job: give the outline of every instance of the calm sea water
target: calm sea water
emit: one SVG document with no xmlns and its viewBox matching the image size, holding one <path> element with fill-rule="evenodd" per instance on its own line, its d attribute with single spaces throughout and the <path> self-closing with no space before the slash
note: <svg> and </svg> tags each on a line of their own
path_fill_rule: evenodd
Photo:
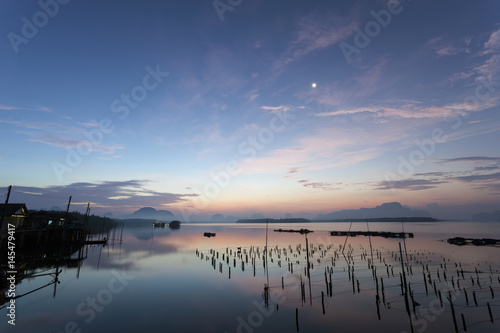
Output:
<svg viewBox="0 0 500 333">
<path fill-rule="evenodd" d="M 144 228 L 123 229 L 123 241 L 105 247 L 89 246 L 86 260 L 74 267 L 62 267 L 58 285 L 50 284 L 55 279 L 49 275 L 22 280 L 16 287 L 16 295 L 28 294 L 16 300 L 16 326 L 9 325 L 5 303 L 0 311 L 0 332 L 297 332 L 297 326 L 300 332 L 411 332 L 411 326 L 415 332 L 454 332 L 453 311 L 459 332 L 465 330 L 462 315 L 468 332 L 500 332 L 500 248 L 450 245 L 445 240 L 449 237 L 500 238 L 500 223 L 444 222 L 440 223 L 405 223 L 405 232 L 414 232 L 414 238 L 398 239 L 359 236 L 350 238 L 330 236 L 329 231 L 349 230 L 350 223 L 269 224 L 267 239 L 268 246 L 267 267 L 265 262 L 266 224 L 183 224 L 179 230 Z M 409 284 L 409 316 L 401 286 L 399 244 L 402 248 L 406 278 Z M 370 231 L 402 232 L 402 223 L 369 223 Z M 298 233 L 276 233 L 273 229 L 306 229 L 314 231 L 306 236 Z M 367 223 L 352 223 L 352 231 L 367 231 Z M 41 274 L 55 271 L 54 267 L 39 269 Z M 215 232 L 215 237 L 204 237 L 203 232 Z M 309 278 L 307 270 L 308 253 L 309 257 Z"/>
</svg>

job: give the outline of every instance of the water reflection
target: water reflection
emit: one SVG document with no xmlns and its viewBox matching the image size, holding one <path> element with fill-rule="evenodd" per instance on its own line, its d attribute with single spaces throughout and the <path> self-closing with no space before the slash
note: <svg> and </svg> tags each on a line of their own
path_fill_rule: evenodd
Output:
<svg viewBox="0 0 500 333">
<path fill-rule="evenodd" d="M 82 263 L 87 257 L 86 247 L 83 242 L 74 242 L 64 241 L 64 238 L 53 239 L 53 234 L 45 233 L 41 233 L 37 237 L 30 233 L 25 234 L 16 245 L 14 253 L 16 254 L 10 262 L 3 264 L 0 270 L 0 309 L 6 308 L 10 303 L 15 304 L 16 300 L 48 287 L 53 287 L 53 296 L 55 299 L 57 292 L 57 285 L 60 284 L 59 276 L 64 268 L 76 268 L 78 278 Z M 33 286 L 22 292 L 18 292 L 19 287 L 24 280 L 30 281 L 35 280 L 38 284 Z M 50 279 L 44 279 L 40 279 L 42 277 Z M 43 236 L 45 239 L 39 239 Z M 43 280 L 42 284 L 39 280 Z"/>
<path fill-rule="evenodd" d="M 305 225 L 274 225 L 268 230 L 309 228 L 315 232 L 309 234 L 269 232 L 266 248 L 266 229 L 262 225 L 184 224 L 177 230 L 166 228 L 138 228 L 124 229 L 118 242 L 105 247 L 89 246 L 84 251 L 86 259 L 78 264 L 61 265 L 57 293 L 54 299 L 52 285 L 19 299 L 16 332 L 64 332 L 68 323 L 83 332 L 127 331 L 212 332 L 248 332 L 297 331 L 297 324 L 301 332 L 411 331 L 410 319 L 415 332 L 454 331 L 452 301 L 458 330 L 463 331 L 462 314 L 468 332 L 498 332 L 500 323 L 500 262 L 497 248 L 460 247 L 448 244 L 447 237 L 471 235 L 452 224 L 443 225 L 407 224 L 404 231 L 414 233 L 414 238 L 400 239 L 361 236 L 353 237 L 331 236 L 330 230 L 348 230 L 349 224 L 311 224 Z M 24 280 L 17 286 L 19 295 L 54 281 L 55 276 L 48 275 Z M 485 237 L 498 231 L 497 225 L 492 228 L 463 225 L 465 230 L 474 229 L 475 236 Z M 370 223 L 370 230 L 400 232 L 400 226 Z M 0 323 L 0 330 L 11 329 L 3 319 Z M 363 230 L 367 224 L 353 225 L 353 230 Z M 204 232 L 216 232 L 216 237 L 203 237 Z M 401 282 L 403 270 L 408 283 Z M 2 309 L 0 313 L 5 319 L 6 310 Z"/>
<path fill-rule="evenodd" d="M 306 304 L 326 316 L 325 299 L 327 306 L 339 297 L 343 298 L 343 308 L 362 317 L 366 312 L 360 310 L 360 306 L 364 306 L 366 311 L 376 314 L 364 323 L 368 326 L 372 325 L 375 318 L 380 321 L 385 319 L 389 321 L 387 328 L 412 331 L 428 327 L 432 323 L 431 331 L 436 331 L 447 325 L 444 316 L 436 316 L 451 312 L 449 321 L 457 331 L 470 329 L 489 320 L 493 326 L 480 329 L 494 331 L 498 330 L 491 308 L 500 304 L 495 299 L 494 291 L 499 289 L 500 282 L 498 262 L 487 262 L 489 271 L 479 270 L 479 264 L 471 271 L 464 270 L 461 262 L 453 262 L 445 256 L 429 251 L 406 249 L 406 242 L 404 238 L 404 253 L 399 242 L 399 252 L 394 247 L 395 242 L 389 242 L 391 250 L 381 247 L 373 249 L 370 238 L 368 238 L 370 249 L 363 240 L 358 244 L 359 248 L 354 248 L 352 239 L 345 247 L 341 241 L 337 247 L 333 246 L 334 242 L 312 245 L 310 251 L 306 232 L 304 249 L 301 243 L 280 247 L 271 248 L 260 253 L 259 247 L 239 248 L 237 252 L 229 248 L 221 252 L 211 249 L 207 252 L 197 250 L 196 255 L 200 260 L 209 262 L 213 269 L 224 275 L 226 269 L 228 279 L 231 279 L 231 272 L 240 269 L 243 275 L 246 269 L 253 272 L 253 276 L 263 268 L 267 278 L 262 295 L 264 308 L 274 307 L 276 311 L 281 307 L 296 308 L 295 322 L 297 331 L 299 326 L 299 315 Z M 240 321 L 237 329 L 250 331 L 259 327 L 263 319 L 255 320 L 249 317 L 247 321 Z M 467 294 L 472 291 L 473 295 L 481 294 L 482 300 L 474 303 L 473 309 L 467 300 Z M 269 284 L 269 269 L 274 270 L 274 281 L 281 279 L 281 286 Z M 407 324 L 403 323 L 401 313 L 407 313 Z M 356 298 L 344 299 L 351 291 Z M 300 232 L 300 230 L 278 230 L 282 232 Z M 455 312 L 455 308 L 461 308 L 460 318 Z M 367 300 L 371 297 L 375 299 L 373 303 Z M 370 310 L 365 304 L 373 304 Z M 474 266 L 465 262 L 463 266 Z M 439 306 L 435 305 L 439 297 Z M 323 281 L 320 271 L 324 273 Z M 465 294 L 465 305 L 462 299 Z M 343 233 L 349 236 L 353 233 Z M 420 271 L 421 275 L 413 271 Z"/>
</svg>

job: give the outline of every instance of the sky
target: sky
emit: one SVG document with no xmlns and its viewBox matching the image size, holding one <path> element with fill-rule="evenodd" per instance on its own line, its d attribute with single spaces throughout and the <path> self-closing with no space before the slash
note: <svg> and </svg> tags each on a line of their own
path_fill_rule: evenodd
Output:
<svg viewBox="0 0 500 333">
<path fill-rule="evenodd" d="M 473 214 L 498 210 L 500 206 L 500 54 L 500 2 L 491 0 L 479 1 L 343 1 L 269 1 L 227 0 L 153 1 L 3 0 L 0 4 L 0 202 L 5 200 L 9 184 L 13 186 L 10 202 L 25 202 L 30 209 L 64 207 L 72 195 L 72 210 L 84 211 L 89 201 L 93 213 L 127 214 L 145 206 L 169 210 L 184 221 L 202 221 L 217 213 L 244 217 L 256 214 L 282 218 L 287 212 L 297 217 L 397 202 L 409 207 L 429 210 L 437 218 L 467 219 Z"/>
</svg>

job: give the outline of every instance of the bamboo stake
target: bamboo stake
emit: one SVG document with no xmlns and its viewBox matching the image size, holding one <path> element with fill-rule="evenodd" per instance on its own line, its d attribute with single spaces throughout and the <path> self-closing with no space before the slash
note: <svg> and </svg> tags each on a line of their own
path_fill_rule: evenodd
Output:
<svg viewBox="0 0 500 333">
<path fill-rule="evenodd" d="M 455 311 L 453 303 L 451 296 L 451 292 L 449 292 L 448 300 L 449 300 L 451 306 L 453 321 L 454 323 L 455 333 L 458 333 L 458 328 L 456 320 Z"/>
<path fill-rule="evenodd" d="M 461 317 L 464 331 L 467 332 L 467 328 L 464 315 L 462 312 Z"/>
<path fill-rule="evenodd" d="M 494 321 L 490 305 L 489 301 L 487 304 L 487 305 L 490 318 L 491 322 L 494 323 Z"/>
</svg>

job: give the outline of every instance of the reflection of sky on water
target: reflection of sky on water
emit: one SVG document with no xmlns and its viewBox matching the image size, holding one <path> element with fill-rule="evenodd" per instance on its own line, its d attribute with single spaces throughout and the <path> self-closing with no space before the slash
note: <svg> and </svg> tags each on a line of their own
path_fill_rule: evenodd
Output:
<svg viewBox="0 0 500 333">
<path fill-rule="evenodd" d="M 282 296 L 282 301 L 272 302 L 269 310 L 259 310 L 266 279 L 262 258 L 265 242 L 265 225 L 185 224 L 180 230 L 143 228 L 123 229 L 123 243 L 103 247 L 91 246 L 78 274 L 77 268 L 63 268 L 55 299 L 52 285 L 17 300 L 17 332 L 63 332 L 68 322 L 74 322 L 83 332 L 132 331 L 170 331 L 235 332 L 241 323 L 262 318 L 261 326 L 252 329 L 256 332 L 280 331 L 295 332 L 295 309 L 299 307 L 299 322 L 301 331 L 330 332 L 334 326 L 336 331 L 409 331 L 408 319 L 400 293 L 399 280 L 400 265 L 391 256 L 391 252 L 398 252 L 400 239 L 371 238 L 378 275 L 386 284 L 385 296 L 392 304 L 390 310 L 381 304 L 382 321 L 377 319 L 375 297 L 375 283 L 365 261 L 360 260 L 364 250 L 370 258 L 369 238 L 362 236 L 349 238 L 347 244 L 354 250 L 356 279 L 360 281 L 361 292 L 353 294 L 346 263 L 342 255 L 336 259 L 332 278 L 333 298 L 325 297 L 326 315 L 321 311 L 321 292 L 325 290 L 324 272 L 326 266 L 331 266 L 332 250 L 322 259 L 318 250 L 311 257 L 311 288 L 314 306 L 309 305 L 308 281 L 304 276 L 305 258 L 305 236 L 295 233 L 275 233 L 274 229 L 299 229 L 304 227 L 314 230 L 308 237 L 311 248 L 320 244 L 337 249 L 346 242 L 344 237 L 331 237 L 328 230 L 348 230 L 350 223 L 312 224 L 305 225 L 269 225 L 268 247 L 283 249 L 291 245 L 294 253 L 288 255 L 294 263 L 294 275 L 287 273 L 287 263 L 283 257 L 280 269 L 276 252 L 269 262 L 269 279 L 272 292 Z M 406 239 L 406 246 L 410 256 L 419 253 L 420 259 L 436 270 L 445 261 L 449 266 L 449 277 L 453 274 L 455 261 L 461 263 L 465 270 L 473 270 L 477 265 L 486 272 L 492 264 L 495 280 L 500 266 L 498 253 L 500 249 L 468 246 L 460 247 L 439 241 L 453 236 L 498 237 L 499 224 L 472 225 L 468 223 L 414 224 L 406 223 L 405 232 L 415 232 L 415 237 Z M 121 292 L 109 294 L 113 297 L 100 311 L 95 311 L 95 318 L 88 323 L 89 314 L 77 314 L 78 307 L 92 298 L 105 295 L 112 280 L 123 273 L 131 277 Z M 218 266 L 227 249 L 235 251 L 238 246 L 248 251 L 252 246 L 262 254 L 256 262 L 256 273 L 254 278 L 250 257 L 242 272 L 240 258 L 235 266 L 230 256 L 231 280 L 228 275 L 228 265 L 224 263 L 221 274 Z M 450 313 L 447 309 L 428 325 L 426 332 L 450 331 L 453 327 Z M 426 307 L 435 297 L 423 295 L 422 270 L 421 265 L 413 263 L 415 289 L 421 303 Z M 17 287 L 18 295 L 50 282 L 50 277 L 41 277 L 23 281 Z M 388 223 L 370 224 L 370 230 L 400 232 L 402 224 Z M 499 320 L 494 324 L 483 323 L 470 327 L 468 331 L 495 332 L 499 330 Z M 215 270 L 210 261 L 196 256 L 196 249 L 209 256 L 212 249 L 219 254 Z M 462 295 L 457 300 L 460 312 L 482 318 L 484 310 L 461 307 Z M 378 250 L 396 274 L 387 278 L 385 266 L 376 259 Z M 300 274 L 306 284 L 306 303 L 302 304 L 300 294 Z M 366 231 L 366 223 L 353 223 L 351 231 Z M 496 316 L 500 316 L 498 298 L 492 301 Z M 216 232 L 216 237 L 202 237 L 205 231 Z M 500 296 L 500 284 L 492 284 Z M 0 323 L 1 332 L 7 326 L 5 320 Z M 486 302 L 487 295 L 483 293 L 479 302 Z M 281 288 L 282 275 L 285 279 L 286 289 Z M 300 243 L 302 248 L 300 256 L 295 249 Z M 0 313 L 4 318 L 6 309 L 1 309 Z"/>
</svg>

